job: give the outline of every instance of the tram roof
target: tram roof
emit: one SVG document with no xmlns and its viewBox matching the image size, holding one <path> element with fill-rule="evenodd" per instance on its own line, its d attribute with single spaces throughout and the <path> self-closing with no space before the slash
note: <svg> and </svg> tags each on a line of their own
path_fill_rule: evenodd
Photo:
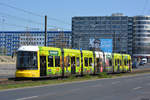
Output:
<svg viewBox="0 0 150 100">
<path fill-rule="evenodd" d="M 18 51 L 38 51 L 39 50 L 38 46 L 22 46 L 18 48 Z"/>
</svg>

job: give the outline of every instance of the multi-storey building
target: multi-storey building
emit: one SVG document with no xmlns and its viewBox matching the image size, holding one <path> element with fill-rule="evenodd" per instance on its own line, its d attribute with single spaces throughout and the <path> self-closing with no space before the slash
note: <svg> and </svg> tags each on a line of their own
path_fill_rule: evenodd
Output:
<svg viewBox="0 0 150 100">
<path fill-rule="evenodd" d="M 24 45 L 33 45 L 44 46 L 45 37 L 43 36 L 45 36 L 44 31 L 1 31 L 0 34 L 0 54 L 3 54 L 10 55 L 17 50 L 19 46 Z M 71 46 L 71 31 L 48 31 L 47 34 L 47 43 L 46 41 L 47 46 L 59 47 L 70 48 Z"/>
<path fill-rule="evenodd" d="M 132 16 L 134 17 L 125 16 L 122 14 L 113 14 L 110 16 L 93 16 L 73 17 L 72 20 L 72 45 L 74 48 L 91 49 L 91 38 L 94 38 L 95 40 L 104 39 L 111 39 L 113 40 L 112 44 L 113 46 L 112 50 L 113 52 L 122 53 L 127 53 L 131 55 L 135 58 L 144 58 L 142 57 L 150 58 L 150 16 Z"/>
<path fill-rule="evenodd" d="M 143 57 L 150 58 L 150 16 L 135 16 L 133 22 L 133 55 L 134 57 L 138 57 L 143 58 Z"/>
<path fill-rule="evenodd" d="M 91 43 L 92 39 L 98 40 L 103 39 L 112 39 L 113 43 L 112 41 L 113 48 L 113 52 L 125 53 L 129 53 L 128 48 L 129 50 L 128 42 L 128 35 L 129 27 L 127 26 L 131 25 L 128 23 L 130 19 L 131 20 L 133 19 L 128 17 L 129 16 L 125 16 L 122 14 L 118 13 L 116 14 L 112 14 L 112 16 L 96 16 L 78 17 L 73 17 L 72 20 L 72 45 L 74 48 L 91 49 Z M 133 52 L 129 52 L 131 53 Z"/>
<path fill-rule="evenodd" d="M 128 54 L 132 55 L 133 51 L 133 47 L 132 49 L 133 45 L 133 17 L 128 17 L 128 43 L 127 41 L 128 45 Z M 122 43 L 122 45 L 123 45 L 123 44 Z"/>
</svg>

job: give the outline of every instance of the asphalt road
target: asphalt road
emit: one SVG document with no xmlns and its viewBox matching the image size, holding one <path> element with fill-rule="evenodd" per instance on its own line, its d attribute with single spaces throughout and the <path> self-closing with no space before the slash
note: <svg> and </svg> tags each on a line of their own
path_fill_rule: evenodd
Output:
<svg viewBox="0 0 150 100">
<path fill-rule="evenodd" d="M 150 68 L 150 63 L 148 63 L 146 64 L 137 66 L 138 68 L 136 69 L 139 69 Z"/>
<path fill-rule="evenodd" d="M 0 100 L 150 100 L 150 74 L 143 74 L 141 75 L 126 77 L 111 79 L 104 79 L 96 80 L 81 82 L 69 83 L 65 84 L 53 85 L 38 87 L 27 88 L 11 90 L 0 91 Z"/>
</svg>

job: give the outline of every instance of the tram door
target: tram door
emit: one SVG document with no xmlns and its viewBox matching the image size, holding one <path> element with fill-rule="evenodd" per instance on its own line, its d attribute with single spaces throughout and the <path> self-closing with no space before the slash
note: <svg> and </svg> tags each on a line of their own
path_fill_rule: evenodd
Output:
<svg viewBox="0 0 150 100">
<path fill-rule="evenodd" d="M 40 56 L 40 76 L 46 76 L 46 56 Z"/>
<path fill-rule="evenodd" d="M 75 61 L 75 57 L 71 57 L 71 74 L 75 74 L 76 72 Z"/>
<path fill-rule="evenodd" d="M 97 65 L 96 68 L 96 73 L 99 73 L 100 71 L 100 59 L 98 57 L 96 60 Z"/>
<path fill-rule="evenodd" d="M 117 67 L 118 67 L 117 71 L 120 72 L 120 66 L 119 59 L 117 59 Z"/>
</svg>

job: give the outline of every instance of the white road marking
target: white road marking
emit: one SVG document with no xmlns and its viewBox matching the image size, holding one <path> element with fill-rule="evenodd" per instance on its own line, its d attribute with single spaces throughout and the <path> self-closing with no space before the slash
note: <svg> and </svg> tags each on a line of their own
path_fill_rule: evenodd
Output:
<svg viewBox="0 0 150 100">
<path fill-rule="evenodd" d="M 39 97 L 37 96 L 31 96 L 33 97 L 28 97 L 16 99 L 17 100 L 25 100 L 35 98 Z"/>
<path fill-rule="evenodd" d="M 121 82 L 119 81 L 114 81 L 116 82 L 112 82 L 112 84 L 116 84 Z"/>
<path fill-rule="evenodd" d="M 62 92 L 50 93 L 49 93 L 41 95 L 42 97 L 45 96 L 59 96 L 68 94 L 73 93 L 79 93 L 77 91 L 81 90 L 81 88 L 76 88 L 74 89 L 69 90 Z"/>
<path fill-rule="evenodd" d="M 135 87 L 137 88 L 133 88 L 133 90 L 137 90 L 143 88 L 141 87 Z"/>
</svg>

